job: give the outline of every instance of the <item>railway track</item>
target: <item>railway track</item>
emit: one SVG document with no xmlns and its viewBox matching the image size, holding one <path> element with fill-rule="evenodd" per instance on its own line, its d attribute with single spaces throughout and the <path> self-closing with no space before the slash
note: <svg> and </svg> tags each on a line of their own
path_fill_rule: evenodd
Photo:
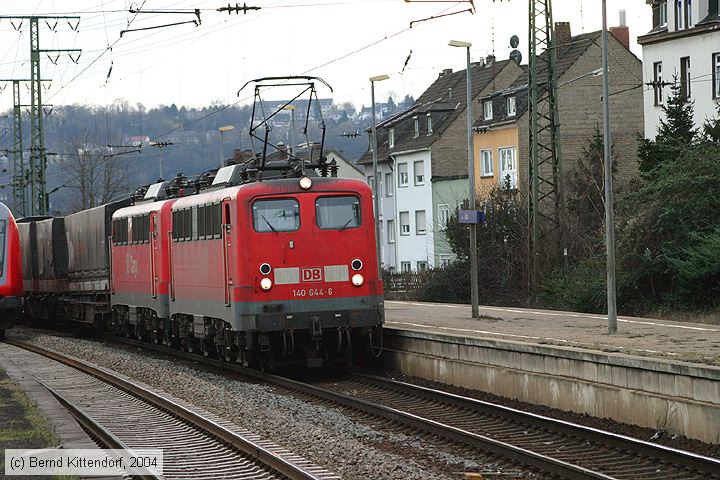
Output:
<svg viewBox="0 0 720 480">
<path fill-rule="evenodd" d="M 150 476 L 145 478 L 282 479 L 315 480 L 338 479 L 335 475 L 291 453 L 250 434 L 240 434 L 231 425 L 176 400 L 169 399 L 127 379 L 120 377 L 105 369 L 37 346 L 9 339 L 7 343 L 19 348 L 7 353 L 56 396 L 103 447 L 140 449 L 145 448 L 163 449 L 164 470 L 162 477 Z"/>
<path fill-rule="evenodd" d="M 499 454 L 515 462 L 533 467 L 545 473 L 568 479 L 677 480 L 720 480 L 720 460 L 608 432 L 440 391 L 378 377 L 354 374 L 345 378 L 307 383 L 252 370 L 217 360 L 131 340 L 112 338 L 120 342 L 143 347 L 197 361 L 225 370 L 277 385 L 310 398 L 320 399 L 400 424 L 468 446 Z"/>
</svg>

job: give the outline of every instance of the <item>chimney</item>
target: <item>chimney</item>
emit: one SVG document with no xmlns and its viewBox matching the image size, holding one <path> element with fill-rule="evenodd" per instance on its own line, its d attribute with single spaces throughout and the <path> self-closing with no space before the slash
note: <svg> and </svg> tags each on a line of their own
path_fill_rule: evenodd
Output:
<svg viewBox="0 0 720 480">
<path fill-rule="evenodd" d="M 488 67 L 492 65 L 494 63 L 495 59 L 496 58 L 494 54 L 489 54 L 491 55 L 487 55 L 485 59 L 485 66 Z"/>
<path fill-rule="evenodd" d="M 443 75 L 447 75 L 452 74 L 453 70 L 450 68 L 448 69 L 443 69 L 439 74 L 439 78 L 445 76 Z"/>
<path fill-rule="evenodd" d="M 626 26 L 626 11 L 622 8 L 619 13 L 619 21 L 620 25 L 616 27 L 610 27 L 609 32 L 621 43 L 628 49 L 630 48 L 630 44 L 629 27 Z"/>
<path fill-rule="evenodd" d="M 571 27 L 569 22 L 555 22 L 555 45 L 557 46 L 569 43 L 571 40 L 572 35 L 571 32 Z"/>
</svg>

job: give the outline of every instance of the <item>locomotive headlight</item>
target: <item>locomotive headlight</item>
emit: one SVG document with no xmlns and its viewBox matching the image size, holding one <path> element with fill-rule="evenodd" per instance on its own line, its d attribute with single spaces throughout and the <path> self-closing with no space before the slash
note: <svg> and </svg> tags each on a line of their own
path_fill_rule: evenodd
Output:
<svg viewBox="0 0 720 480">
<path fill-rule="evenodd" d="M 266 277 L 267 278 L 262 278 L 260 282 L 261 289 L 265 291 L 269 291 L 272 287 L 272 283 L 271 279 Z"/>
<path fill-rule="evenodd" d="M 260 265 L 259 269 L 262 275 L 269 275 L 272 269 L 272 268 L 268 263 L 264 263 Z"/>
<path fill-rule="evenodd" d="M 305 190 L 311 188 L 312 184 L 312 180 L 308 177 L 302 177 L 299 182 L 300 187 Z"/>
<path fill-rule="evenodd" d="M 352 280 L 353 285 L 358 287 L 362 285 L 364 282 L 364 277 L 360 274 L 357 274 L 353 275 L 351 280 Z"/>
<path fill-rule="evenodd" d="M 359 259 L 355 258 L 351 263 L 351 265 L 352 269 L 357 271 L 362 269 L 363 265 L 363 262 Z"/>
</svg>

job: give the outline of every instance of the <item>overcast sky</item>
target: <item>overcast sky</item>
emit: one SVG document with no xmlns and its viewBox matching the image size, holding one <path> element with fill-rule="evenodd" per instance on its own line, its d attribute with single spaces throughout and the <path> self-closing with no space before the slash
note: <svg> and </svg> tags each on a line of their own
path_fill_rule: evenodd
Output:
<svg viewBox="0 0 720 480">
<path fill-rule="evenodd" d="M 55 33 L 41 22 L 40 39 L 42 49 L 81 48 L 83 52 L 78 65 L 62 54 L 55 65 L 44 56 L 41 75 L 53 81 L 43 100 L 56 105 L 77 103 L 105 105 L 120 97 L 147 106 L 166 105 L 205 106 L 213 102 L 250 102 L 252 91 L 245 92 L 240 99 L 235 93 L 248 80 L 264 76 L 311 75 L 322 77 L 334 88 L 334 94 L 320 87 L 319 96 L 333 98 L 337 103 L 350 101 L 358 106 L 370 103 L 369 76 L 388 74 L 392 78 L 375 86 L 378 102 L 393 93 L 397 99 L 409 93 L 417 98 L 443 68 L 464 69 L 466 52 L 446 45 L 452 39 L 472 42 L 472 61 L 493 53 L 501 60 L 510 55 L 509 38 L 518 34 L 523 57 L 527 60 L 527 0 L 475 0 L 476 12 L 459 14 L 416 23 L 409 29 L 411 21 L 469 9 L 469 3 L 417 3 L 394 0 L 246 0 L 246 4 L 263 8 L 239 15 L 215 12 L 228 0 L 145 0 L 143 10 L 201 8 L 201 26 L 185 25 L 120 34 L 121 30 L 147 27 L 192 20 L 194 15 L 172 14 L 130 14 L 127 7 L 142 5 L 144 0 L 2 0 L 2 15 L 80 15 L 81 21 L 77 34 L 61 19 Z M 0 78 L 29 78 L 29 32 L 26 20 L 18 33 L 7 19 L 0 21 Z M 570 21 L 573 34 L 601 29 L 601 0 L 554 0 L 554 21 Z M 608 0 L 609 26 L 618 25 L 619 9 L 626 8 L 633 53 L 641 57 L 635 38 L 651 29 L 651 10 L 644 0 Z M 6 88 L 0 95 L 0 111 L 12 107 L 12 88 Z M 23 89 L 24 101 L 29 101 L 29 94 Z M 412 49 L 412 54 L 403 72 L 403 66 Z"/>
</svg>

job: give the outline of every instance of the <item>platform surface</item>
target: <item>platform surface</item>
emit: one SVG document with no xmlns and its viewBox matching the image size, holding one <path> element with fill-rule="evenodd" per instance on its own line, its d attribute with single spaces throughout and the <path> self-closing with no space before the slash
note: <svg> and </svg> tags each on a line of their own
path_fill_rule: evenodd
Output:
<svg viewBox="0 0 720 480">
<path fill-rule="evenodd" d="M 480 318 L 472 319 L 470 305 L 443 304 L 394 301 L 385 301 L 386 325 L 393 328 L 493 339 L 502 339 L 539 344 L 573 347 L 605 352 L 611 352 L 720 366 L 720 326 L 633 317 L 618 317 L 618 331 L 611 335 L 607 328 L 607 316 L 603 315 L 508 307 L 480 306 Z"/>
</svg>

